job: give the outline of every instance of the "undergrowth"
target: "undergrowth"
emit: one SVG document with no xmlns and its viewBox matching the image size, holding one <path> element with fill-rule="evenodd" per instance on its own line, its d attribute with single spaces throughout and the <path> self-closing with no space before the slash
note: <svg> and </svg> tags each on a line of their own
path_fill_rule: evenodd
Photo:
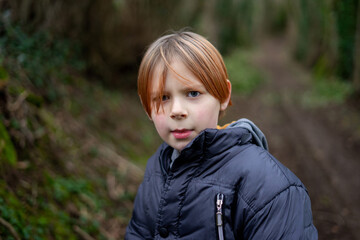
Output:
<svg viewBox="0 0 360 240">
<path fill-rule="evenodd" d="M 302 105 L 308 108 L 313 108 L 324 107 L 332 104 L 339 105 L 344 104 L 345 102 L 354 91 L 350 82 L 343 81 L 335 77 L 323 77 L 319 78 L 315 78 L 312 82 L 311 88 L 303 94 L 302 99 Z"/>
<path fill-rule="evenodd" d="M 0 25 L 0 36 L 0 235 L 2 239 L 121 239 L 130 216 L 133 202 L 142 171 L 125 160 L 120 155 L 127 157 L 133 155 L 140 159 L 149 154 L 145 150 L 127 154 L 125 140 L 128 134 L 133 137 L 132 141 L 140 143 L 142 135 L 133 133 L 148 126 L 148 122 L 126 120 L 128 131 L 120 120 L 128 115 L 134 117 L 144 112 L 135 110 L 126 110 L 127 97 L 117 91 L 104 88 L 101 84 L 85 80 L 83 71 L 85 64 L 81 57 L 81 52 L 77 44 L 67 40 L 55 39 L 48 33 L 28 34 L 18 26 Z M 155 142 L 151 139 L 149 145 Z"/>
<path fill-rule="evenodd" d="M 32 34 L 28 34 L 19 26 L 6 23 L 0 27 L 1 36 L 0 34 L 0 60 L 7 68 L 13 79 L 21 79 L 26 88 L 30 88 L 50 101 L 55 101 L 61 96 L 61 90 L 55 87 L 57 81 L 68 81 L 70 69 L 81 71 L 87 66 L 81 57 L 81 49 L 79 45 L 69 40 L 63 39 L 57 39 L 47 32 L 40 31 Z"/>
<path fill-rule="evenodd" d="M 224 61 L 227 68 L 230 80 L 232 85 L 232 89 L 233 93 L 245 96 L 247 96 L 251 94 L 264 82 L 264 78 L 259 71 L 251 62 L 251 56 L 252 52 L 247 51 L 243 49 L 236 49 L 231 54 L 224 57 Z"/>
</svg>

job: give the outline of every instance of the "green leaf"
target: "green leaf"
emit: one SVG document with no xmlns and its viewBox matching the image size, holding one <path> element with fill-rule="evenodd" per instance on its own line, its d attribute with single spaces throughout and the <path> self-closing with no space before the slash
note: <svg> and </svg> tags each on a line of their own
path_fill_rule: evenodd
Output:
<svg viewBox="0 0 360 240">
<path fill-rule="evenodd" d="M 1 120 L 0 121 L 0 161 L 4 160 L 9 163 L 13 165 L 15 165 L 17 161 L 17 154 L 15 149 L 13 143 L 12 143 L 7 131 Z"/>
</svg>

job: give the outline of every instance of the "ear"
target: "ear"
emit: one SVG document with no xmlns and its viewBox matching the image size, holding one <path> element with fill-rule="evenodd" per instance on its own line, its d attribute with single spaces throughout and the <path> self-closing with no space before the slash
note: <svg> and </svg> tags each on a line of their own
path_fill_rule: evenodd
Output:
<svg viewBox="0 0 360 240">
<path fill-rule="evenodd" d="M 227 80 L 227 85 L 229 92 L 229 94 L 225 101 L 222 104 L 221 102 L 220 109 L 222 111 L 226 110 L 226 108 L 227 108 L 230 101 L 231 96 L 231 92 L 232 86 L 231 88 L 231 83 L 227 78 L 226 82 Z"/>
</svg>

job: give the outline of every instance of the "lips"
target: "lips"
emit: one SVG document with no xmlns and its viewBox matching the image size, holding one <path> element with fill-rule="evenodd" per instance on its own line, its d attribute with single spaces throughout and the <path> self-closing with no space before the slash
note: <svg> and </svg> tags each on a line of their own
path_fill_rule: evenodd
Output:
<svg viewBox="0 0 360 240">
<path fill-rule="evenodd" d="M 178 129 L 171 131 L 171 132 L 176 139 L 185 139 L 189 137 L 191 135 L 192 131 L 193 130 L 185 129 Z"/>
</svg>

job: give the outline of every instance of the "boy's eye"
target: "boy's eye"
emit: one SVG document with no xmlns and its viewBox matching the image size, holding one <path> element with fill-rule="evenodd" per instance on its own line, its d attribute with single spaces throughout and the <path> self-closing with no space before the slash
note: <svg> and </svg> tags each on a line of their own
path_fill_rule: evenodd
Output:
<svg viewBox="0 0 360 240">
<path fill-rule="evenodd" d="M 187 96 L 188 94 L 188 97 L 198 97 L 200 94 L 200 92 L 196 91 L 192 91 L 188 92 Z"/>
<path fill-rule="evenodd" d="M 169 96 L 165 95 L 162 96 L 162 101 L 165 101 L 169 99 Z"/>
</svg>

